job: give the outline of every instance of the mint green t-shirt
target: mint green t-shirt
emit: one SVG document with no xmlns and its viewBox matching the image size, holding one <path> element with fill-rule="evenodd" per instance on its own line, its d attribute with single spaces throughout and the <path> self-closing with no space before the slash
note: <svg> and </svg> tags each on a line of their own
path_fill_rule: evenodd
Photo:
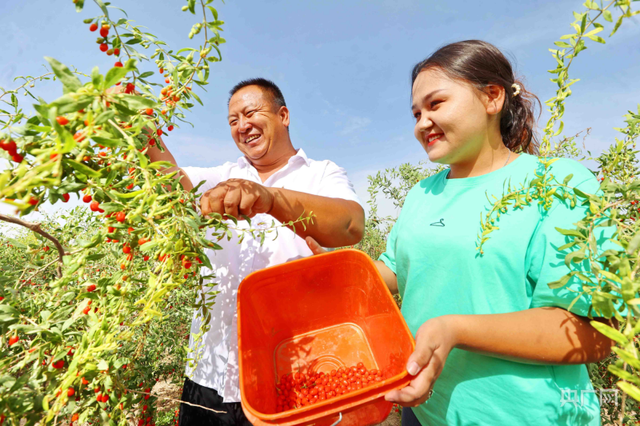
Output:
<svg viewBox="0 0 640 426">
<path fill-rule="evenodd" d="M 574 209 L 556 199 L 552 208 L 545 212 L 535 201 L 528 207 L 502 214 L 495 224 L 499 229 L 492 232 L 481 257 L 476 249 L 481 220 L 491 206 L 488 197 L 501 197 L 509 180 L 512 188 L 534 178 L 535 171 L 544 169 L 535 156 L 522 154 L 509 165 L 483 176 L 460 179 L 446 179 L 449 169 L 421 181 L 409 192 L 399 217 L 388 238 L 386 252 L 379 258 L 396 274 L 402 301 L 402 313 L 414 336 L 421 325 L 431 318 L 451 314 L 494 314 L 514 312 L 531 308 L 551 306 L 567 309 L 581 288 L 581 283 L 572 279 L 566 287 L 552 291 L 547 284 L 560 278 L 568 272 L 564 259 L 555 249 L 569 241 L 554 228 L 570 229 L 585 216 L 585 207 L 579 206 Z M 532 365 L 504 360 L 454 348 L 433 388 L 433 397 L 413 410 L 423 425 L 600 425 L 600 408 L 585 365 Z M 569 174 L 573 175 L 569 185 L 594 194 L 600 186 L 592 173 L 576 161 L 558 158 L 551 166 L 551 172 L 560 183 Z M 586 316 L 590 305 L 588 298 L 583 296 L 570 310 L 577 315 Z"/>
</svg>

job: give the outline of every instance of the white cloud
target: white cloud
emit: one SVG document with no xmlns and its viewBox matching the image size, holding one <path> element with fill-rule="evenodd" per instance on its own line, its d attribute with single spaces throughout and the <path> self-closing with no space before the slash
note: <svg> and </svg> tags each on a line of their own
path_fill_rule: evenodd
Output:
<svg viewBox="0 0 640 426">
<path fill-rule="evenodd" d="M 350 134 L 365 129 L 371 123 L 371 119 L 367 117 L 350 117 L 345 124 L 343 130 L 342 128 L 341 134 L 344 135 Z"/>
</svg>

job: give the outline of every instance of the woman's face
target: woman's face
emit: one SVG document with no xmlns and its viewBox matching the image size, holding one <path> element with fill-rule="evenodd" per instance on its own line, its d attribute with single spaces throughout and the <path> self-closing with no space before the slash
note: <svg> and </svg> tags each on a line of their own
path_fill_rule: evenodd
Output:
<svg viewBox="0 0 640 426">
<path fill-rule="evenodd" d="M 452 79 L 436 67 L 420 72 L 413 85 L 412 92 L 412 111 L 416 121 L 414 134 L 428 154 L 430 161 L 443 164 L 473 163 L 483 148 L 489 144 L 490 126 L 493 121 L 487 109 L 489 97 L 466 82 Z"/>
</svg>

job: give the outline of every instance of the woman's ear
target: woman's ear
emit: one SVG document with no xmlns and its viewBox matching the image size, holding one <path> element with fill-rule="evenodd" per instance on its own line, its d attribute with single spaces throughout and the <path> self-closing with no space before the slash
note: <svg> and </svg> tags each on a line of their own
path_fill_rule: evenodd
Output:
<svg viewBox="0 0 640 426">
<path fill-rule="evenodd" d="M 486 96 L 485 100 L 485 104 L 486 110 L 489 115 L 494 115 L 499 114 L 502 110 L 504 104 L 505 98 L 505 89 L 501 85 L 493 84 L 489 84 L 482 90 Z"/>
</svg>

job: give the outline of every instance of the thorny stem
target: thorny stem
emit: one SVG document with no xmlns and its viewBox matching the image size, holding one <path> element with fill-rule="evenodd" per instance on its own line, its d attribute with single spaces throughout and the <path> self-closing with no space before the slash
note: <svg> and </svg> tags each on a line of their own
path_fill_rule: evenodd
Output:
<svg viewBox="0 0 640 426">
<path fill-rule="evenodd" d="M 56 247 L 58 251 L 59 256 L 57 269 L 58 277 L 62 277 L 61 266 L 63 262 L 63 256 L 67 253 L 65 253 L 64 249 L 58 240 L 45 231 L 41 229 L 41 224 L 33 222 L 28 222 L 21 219 L 3 214 L 0 214 L 0 220 L 20 225 L 48 239 L 53 242 Z"/>
<path fill-rule="evenodd" d="M 160 399 L 164 399 L 189 405 L 195 407 L 201 408 L 215 413 L 224 414 L 227 412 L 223 411 L 219 411 L 206 407 L 177 399 L 163 396 L 155 395 L 156 398 Z M 128 391 L 134 393 L 146 395 L 151 395 L 151 392 L 144 392 L 131 389 L 125 389 Z"/>
<path fill-rule="evenodd" d="M 4 90 L 2 94 L 0 94 L 0 100 L 6 95 L 10 93 L 16 92 L 16 93 L 21 89 L 28 85 L 37 80 L 41 80 L 43 78 L 55 74 L 52 72 L 50 72 L 45 74 L 38 77 L 35 77 L 31 79 L 26 81 L 23 85 L 11 90 L 5 91 Z"/>
<path fill-rule="evenodd" d="M 622 391 L 621 409 L 618 418 L 618 422 L 620 426 L 624 425 L 623 424 L 624 417 L 625 413 L 626 397 L 626 393 Z M 626 361 L 621 369 L 626 370 L 627 366 L 627 365 Z"/>
</svg>

